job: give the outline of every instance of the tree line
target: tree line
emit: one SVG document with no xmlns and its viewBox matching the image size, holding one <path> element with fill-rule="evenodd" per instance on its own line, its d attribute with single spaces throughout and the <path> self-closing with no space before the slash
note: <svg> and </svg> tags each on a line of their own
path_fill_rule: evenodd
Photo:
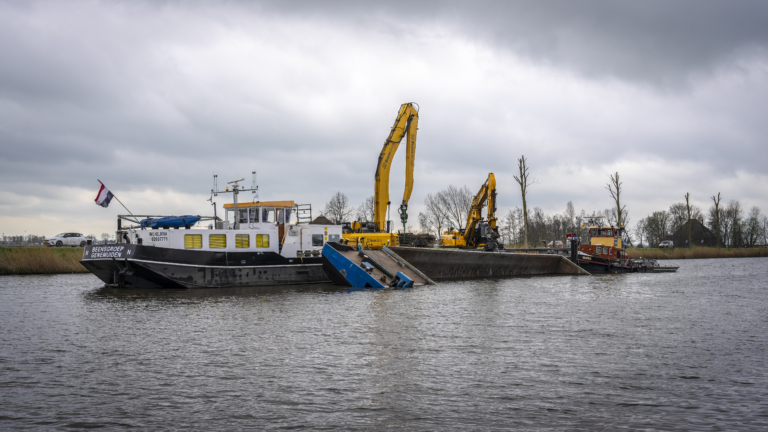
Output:
<svg viewBox="0 0 768 432">
<path fill-rule="evenodd" d="M 531 177 L 527 159 L 523 155 L 518 161 L 518 171 L 514 177 L 520 189 L 523 206 L 508 210 L 506 214 L 497 213 L 499 233 L 506 247 L 539 247 L 555 240 L 564 240 L 567 234 L 575 234 L 582 238 L 587 238 L 589 228 L 581 226 L 589 217 L 601 216 L 608 225 L 625 227 L 627 246 L 655 247 L 675 234 L 684 239 L 680 246 L 697 245 L 692 239 L 692 231 L 696 223 L 710 231 L 715 247 L 753 247 L 759 245 L 768 245 L 768 219 L 756 205 L 746 212 L 737 199 L 722 205 L 720 193 L 711 197 L 713 203 L 706 212 L 690 202 L 690 194 L 686 192 L 685 201 L 672 204 L 668 210 L 655 211 L 630 226 L 631 219 L 626 206 L 622 204 L 623 183 L 618 172 L 609 175 L 609 181 L 605 186 L 614 204 L 612 208 L 589 213 L 582 209 L 577 213 L 572 200 L 567 203 L 563 212 L 558 214 L 547 214 L 539 205 L 529 209 L 528 202 L 529 189 L 538 182 Z M 428 193 L 424 201 L 425 210 L 418 214 L 418 232 L 431 234 L 438 238 L 447 229 L 464 229 L 474 196 L 467 186 L 462 187 L 450 186 L 435 193 Z M 322 214 L 336 224 L 350 220 L 373 221 L 374 197 L 370 196 L 357 207 L 351 205 L 345 194 L 338 191 L 326 205 Z"/>
</svg>

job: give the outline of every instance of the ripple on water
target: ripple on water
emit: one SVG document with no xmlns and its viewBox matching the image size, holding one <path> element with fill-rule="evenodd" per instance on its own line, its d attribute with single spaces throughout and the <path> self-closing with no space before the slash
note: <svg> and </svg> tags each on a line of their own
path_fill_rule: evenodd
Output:
<svg viewBox="0 0 768 432">
<path fill-rule="evenodd" d="M 104 289 L 92 275 L 0 277 L 0 429 L 74 428 L 215 429 L 257 428 L 412 429 L 561 429 L 752 430 L 768 428 L 766 365 L 768 259 L 680 260 L 677 274 L 607 275 L 596 277 L 549 277 L 451 282 L 407 290 L 349 292 L 331 285 L 248 289 L 184 291 L 139 291 Z"/>
</svg>

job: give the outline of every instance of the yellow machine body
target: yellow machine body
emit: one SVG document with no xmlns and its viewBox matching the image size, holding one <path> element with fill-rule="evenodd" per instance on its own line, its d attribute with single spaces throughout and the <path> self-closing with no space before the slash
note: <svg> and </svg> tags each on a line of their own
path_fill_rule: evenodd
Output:
<svg viewBox="0 0 768 432">
<path fill-rule="evenodd" d="M 391 166 L 395 154 L 404 137 L 406 138 L 406 151 L 405 188 L 402 201 L 399 210 L 403 224 L 407 223 L 407 207 L 413 188 L 413 179 L 418 123 L 418 106 L 414 103 L 406 103 L 401 106 L 394 124 L 389 135 L 384 144 L 379 157 L 375 177 L 374 206 L 374 216 L 375 232 L 360 232 L 361 223 L 357 222 L 351 222 L 352 233 L 345 233 L 341 236 L 346 240 L 363 243 L 370 249 L 378 249 L 388 245 L 392 245 L 399 241 L 397 234 L 387 233 L 387 209 L 390 204 L 389 189 L 389 181 Z"/>
<path fill-rule="evenodd" d="M 496 233 L 497 229 L 497 218 L 495 217 L 496 207 L 496 182 L 494 173 L 489 173 L 488 178 L 474 198 L 470 208 L 465 228 L 463 232 L 458 230 L 447 230 L 441 236 L 440 243 L 442 247 L 459 248 L 472 248 L 485 247 L 485 243 L 477 241 L 477 226 L 483 219 L 482 212 L 482 208 L 487 204 L 488 229 Z"/>
</svg>

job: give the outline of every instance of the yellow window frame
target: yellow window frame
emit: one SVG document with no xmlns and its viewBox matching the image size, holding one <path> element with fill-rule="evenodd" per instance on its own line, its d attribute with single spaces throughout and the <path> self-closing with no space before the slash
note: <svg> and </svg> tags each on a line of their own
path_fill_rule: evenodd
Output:
<svg viewBox="0 0 768 432">
<path fill-rule="evenodd" d="M 236 234 L 236 239 L 235 237 L 236 244 L 236 248 L 249 248 L 249 242 L 250 236 L 247 234 Z"/>
<path fill-rule="evenodd" d="M 184 249 L 202 249 L 202 234 L 185 234 L 184 239 Z"/>
<path fill-rule="evenodd" d="M 226 234 L 209 234 L 209 248 L 214 249 L 222 249 L 226 248 L 227 244 L 226 239 Z"/>
</svg>

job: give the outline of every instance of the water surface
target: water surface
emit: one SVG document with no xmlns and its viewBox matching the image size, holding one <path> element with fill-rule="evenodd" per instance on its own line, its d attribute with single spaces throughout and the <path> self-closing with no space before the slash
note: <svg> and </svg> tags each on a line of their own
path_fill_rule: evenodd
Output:
<svg viewBox="0 0 768 432">
<path fill-rule="evenodd" d="M 679 261 L 678 273 L 551 277 L 454 282 L 406 290 L 348 292 L 330 285 L 252 289 L 185 291 L 138 291 L 107 289 L 92 275 L 0 276 L 0 429 L 137 428 L 147 430 L 188 429 L 325 429 L 474 430 L 512 429 L 553 430 L 768 430 L 768 258 Z"/>
</svg>

